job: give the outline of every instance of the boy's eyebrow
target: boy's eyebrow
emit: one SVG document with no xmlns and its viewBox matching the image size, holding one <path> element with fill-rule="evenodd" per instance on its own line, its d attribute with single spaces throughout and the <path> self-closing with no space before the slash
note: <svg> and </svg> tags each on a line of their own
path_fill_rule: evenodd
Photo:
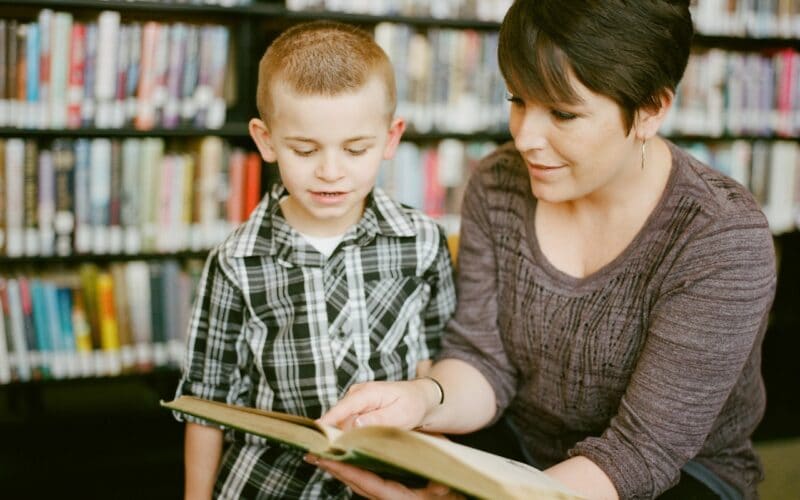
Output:
<svg viewBox="0 0 800 500">
<path fill-rule="evenodd" d="M 284 140 L 304 142 L 316 143 L 317 141 L 311 138 L 304 137 L 300 136 L 285 136 Z M 363 140 L 369 140 L 377 138 L 375 135 L 363 135 L 361 136 L 356 136 L 351 138 L 347 138 L 344 142 L 355 142 Z"/>
</svg>

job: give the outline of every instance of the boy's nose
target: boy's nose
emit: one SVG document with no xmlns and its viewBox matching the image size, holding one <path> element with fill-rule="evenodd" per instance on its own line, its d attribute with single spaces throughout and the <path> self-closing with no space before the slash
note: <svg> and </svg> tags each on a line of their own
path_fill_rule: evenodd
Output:
<svg viewBox="0 0 800 500">
<path fill-rule="evenodd" d="M 318 165 L 315 171 L 315 174 L 318 178 L 327 182 L 332 182 L 340 179 L 343 175 L 342 169 L 339 168 L 337 160 L 331 157 L 325 157 Z"/>
</svg>

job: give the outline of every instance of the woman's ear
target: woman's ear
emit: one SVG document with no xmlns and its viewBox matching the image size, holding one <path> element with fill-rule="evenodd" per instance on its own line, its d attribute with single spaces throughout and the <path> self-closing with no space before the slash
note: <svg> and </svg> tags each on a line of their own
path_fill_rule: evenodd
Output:
<svg viewBox="0 0 800 500">
<path fill-rule="evenodd" d="M 395 118 L 390 125 L 387 142 L 384 148 L 383 155 L 383 159 L 386 160 L 392 159 L 398 146 L 403 133 L 406 127 L 406 124 L 403 118 Z"/>
<path fill-rule="evenodd" d="M 665 119 L 674 101 L 674 95 L 672 91 L 666 90 L 659 96 L 659 103 L 657 107 L 647 107 L 641 108 L 636 112 L 634 129 L 637 139 L 642 140 L 646 140 L 656 135 L 661 125 Z"/>
<path fill-rule="evenodd" d="M 268 127 L 261 119 L 254 118 L 249 121 L 248 127 L 249 132 L 259 151 L 263 160 L 268 163 L 274 163 L 277 158 L 274 147 L 273 147 L 271 134 Z"/>
</svg>

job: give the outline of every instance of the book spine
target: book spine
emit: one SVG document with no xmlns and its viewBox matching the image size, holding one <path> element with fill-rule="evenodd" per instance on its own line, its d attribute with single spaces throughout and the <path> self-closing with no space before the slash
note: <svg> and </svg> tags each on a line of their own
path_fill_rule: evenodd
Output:
<svg viewBox="0 0 800 500">
<path fill-rule="evenodd" d="M 96 23 L 90 23 L 85 26 L 84 65 L 83 88 L 83 96 L 81 108 L 81 126 L 86 127 L 90 127 L 95 124 L 96 116 L 96 99 L 95 92 L 97 72 L 98 38 L 98 27 Z"/>
<path fill-rule="evenodd" d="M 56 202 L 54 222 L 55 238 L 55 254 L 62 256 L 67 256 L 73 253 L 73 236 L 75 227 L 74 200 L 75 184 L 74 180 L 75 158 L 72 141 L 65 139 L 58 139 L 53 142 L 53 156 L 55 172 L 55 198 Z"/>
<path fill-rule="evenodd" d="M 23 196 L 24 218 L 24 242 L 25 254 L 29 256 L 35 256 L 39 255 L 39 238 L 37 209 L 38 205 L 38 183 L 37 179 L 38 161 L 38 145 L 34 139 L 26 139 L 25 143 L 24 166 L 24 191 Z"/>
<path fill-rule="evenodd" d="M 25 64 L 26 76 L 26 88 L 25 92 L 27 101 L 24 105 L 20 102 L 20 110 L 26 117 L 17 119 L 17 124 L 32 128 L 42 128 L 47 126 L 44 115 L 45 108 L 40 98 L 40 67 L 43 61 L 35 55 L 40 53 L 41 49 L 40 44 L 40 26 L 36 23 L 29 23 L 26 28 L 26 43 L 25 54 L 27 55 Z"/>
<path fill-rule="evenodd" d="M 18 47 L 17 40 L 18 22 L 12 19 L 7 22 L 6 39 L 6 71 L 5 114 L 4 126 L 11 126 L 15 125 L 14 119 L 17 109 L 17 91 L 16 87 L 17 83 L 17 77 L 16 73 L 17 67 Z"/>
<path fill-rule="evenodd" d="M 71 377 L 75 377 L 81 375 L 80 362 L 78 355 L 75 339 L 75 334 L 72 316 L 73 305 L 72 302 L 72 289 L 64 286 L 60 286 L 56 288 L 56 303 L 58 319 L 61 335 L 61 341 L 60 343 L 65 366 L 66 374 Z"/>
<path fill-rule="evenodd" d="M 28 58 L 32 56 L 27 52 L 27 36 L 29 24 L 19 24 L 16 34 L 16 81 L 16 109 L 12 115 L 13 125 L 19 128 L 28 126 L 28 119 L 31 115 L 29 112 L 27 102 L 27 76 Z"/>
<path fill-rule="evenodd" d="M 9 341 L 6 330 L 6 317 L 5 306 L 0 302 L 0 385 L 8 383 L 12 380 L 12 357 L 11 344 Z M 5 281 L 0 277 L 0 294 L 4 293 L 5 285 Z"/>
<path fill-rule="evenodd" d="M 23 139 L 11 138 L 6 141 L 5 154 L 5 188 L 6 212 L 6 255 L 10 257 L 18 257 L 24 255 L 24 191 L 25 185 L 24 180 L 25 144 Z"/>
<path fill-rule="evenodd" d="M 256 152 L 249 152 L 246 157 L 245 164 L 246 174 L 244 199 L 243 216 L 245 218 L 249 217 L 252 212 L 260 201 L 261 193 L 261 185 L 262 167 L 261 158 Z"/>
<path fill-rule="evenodd" d="M 39 71 L 39 92 L 38 105 L 33 115 L 38 117 L 38 127 L 47 128 L 51 125 L 50 115 L 48 105 L 50 101 L 51 85 L 52 54 L 51 50 L 53 46 L 52 42 L 54 30 L 54 12 L 49 9 L 43 9 L 39 14 L 38 18 L 39 36 L 39 49 L 38 53 Z M 34 57 L 32 52 L 28 57 L 32 62 Z"/>
<path fill-rule="evenodd" d="M 136 117 L 134 122 L 137 129 L 146 130 L 152 129 L 156 122 L 154 103 L 153 97 L 155 90 L 155 59 L 156 45 L 160 28 L 159 24 L 155 22 L 148 22 L 144 24 L 142 31 L 142 45 L 140 63 L 140 75 L 138 89 L 138 95 Z"/>
<path fill-rule="evenodd" d="M 89 178 L 90 179 L 89 190 L 91 208 L 90 215 L 92 230 L 92 251 L 97 254 L 104 254 L 109 252 L 110 235 L 109 235 L 111 184 L 111 140 L 103 138 L 98 138 L 91 141 L 91 158 Z"/>
<path fill-rule="evenodd" d="M 69 73 L 67 95 L 67 122 L 66 126 L 71 129 L 79 128 L 81 124 L 82 109 L 82 105 L 84 97 L 84 85 L 86 49 L 86 24 L 75 22 L 72 27 L 70 50 L 68 68 Z"/>
<path fill-rule="evenodd" d="M 7 220 L 6 213 L 7 209 L 6 190 L 6 167 L 5 163 L 6 157 L 5 145 L 6 143 L 5 139 L 0 139 L 0 256 L 5 252 L 6 238 L 6 229 Z"/>
<path fill-rule="evenodd" d="M 0 19 L 0 127 L 6 126 L 8 117 L 8 101 L 7 76 L 8 70 L 7 55 L 11 49 L 8 46 L 8 28 L 9 22 L 5 19 Z"/>
<path fill-rule="evenodd" d="M 27 381 L 33 378 L 29 345 L 27 338 L 21 294 L 19 282 L 16 278 L 7 279 L 6 293 L 4 293 L 4 308 L 7 307 L 14 344 L 14 353 L 16 361 L 17 374 L 20 381 Z"/>
<path fill-rule="evenodd" d="M 113 127 L 113 105 L 116 93 L 117 59 L 118 32 L 120 31 L 120 13 L 115 11 L 102 11 L 98 18 L 97 53 L 95 92 L 97 107 L 95 119 L 95 126 L 100 128 Z"/>
<path fill-rule="evenodd" d="M 106 272 L 100 272 L 97 276 L 96 288 L 97 286 L 98 318 L 100 330 L 100 346 L 103 352 L 105 360 L 105 372 L 112 375 L 121 374 L 120 343 L 118 326 L 115 309 L 113 280 L 110 274 Z"/>
<path fill-rule="evenodd" d="M 51 92 L 49 104 L 50 112 L 50 118 L 49 125 L 54 128 L 65 128 L 67 124 L 67 93 L 69 76 L 70 42 L 73 20 L 71 14 L 63 12 L 55 13 L 51 53 Z"/>
<path fill-rule="evenodd" d="M 39 237 L 39 241 L 38 246 L 39 250 L 38 255 L 47 256 L 53 256 L 55 235 L 54 230 L 55 204 L 55 176 L 53 156 L 50 150 L 40 150 L 38 156 L 38 204 L 37 209 Z"/>
</svg>

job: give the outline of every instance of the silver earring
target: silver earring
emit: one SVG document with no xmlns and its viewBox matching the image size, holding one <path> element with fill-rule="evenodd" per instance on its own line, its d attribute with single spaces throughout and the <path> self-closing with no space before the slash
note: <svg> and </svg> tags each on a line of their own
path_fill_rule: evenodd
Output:
<svg viewBox="0 0 800 500">
<path fill-rule="evenodd" d="M 641 152 L 641 169 L 644 170 L 645 166 L 646 145 L 646 139 L 644 139 L 642 143 Z"/>
</svg>

